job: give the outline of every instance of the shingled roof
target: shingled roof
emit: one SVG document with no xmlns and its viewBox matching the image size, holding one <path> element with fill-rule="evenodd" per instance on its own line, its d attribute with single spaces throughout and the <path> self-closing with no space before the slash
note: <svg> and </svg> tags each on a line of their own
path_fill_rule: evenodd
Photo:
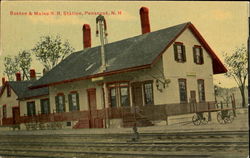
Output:
<svg viewBox="0 0 250 158">
<path fill-rule="evenodd" d="M 32 84 L 31 88 L 37 88 L 51 85 L 85 79 L 106 75 L 128 71 L 136 70 L 144 68 L 149 68 L 186 28 L 189 28 L 207 51 L 211 56 L 213 60 L 213 64 L 214 74 L 223 73 L 227 71 L 226 69 L 215 54 L 192 24 L 188 22 L 153 32 L 148 33 L 137 36 L 119 41 L 111 43 L 105 45 L 105 52 L 107 65 L 107 70 L 104 72 L 99 72 L 101 64 L 100 46 L 90 48 L 80 51 L 73 53 L 69 56 L 36 82 Z"/>
<path fill-rule="evenodd" d="M 48 95 L 49 93 L 48 87 L 41 88 L 37 89 L 30 89 L 27 87 L 31 86 L 34 81 L 30 81 L 31 80 L 27 81 L 10 81 L 6 82 L 6 83 L 2 88 L 0 95 L 1 96 L 6 86 L 9 85 L 18 97 L 17 99 L 19 100 L 26 99 L 39 96 Z"/>
</svg>

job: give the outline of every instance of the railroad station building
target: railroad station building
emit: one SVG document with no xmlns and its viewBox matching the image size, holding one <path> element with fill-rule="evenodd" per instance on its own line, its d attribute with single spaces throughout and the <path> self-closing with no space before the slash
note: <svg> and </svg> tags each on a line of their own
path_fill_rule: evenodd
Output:
<svg viewBox="0 0 250 158">
<path fill-rule="evenodd" d="M 147 126 L 152 125 L 151 121 L 156 120 L 164 120 L 167 116 L 197 112 L 215 108 L 214 104 L 215 100 L 214 92 L 213 75 L 224 73 L 227 71 L 222 63 L 215 53 L 192 23 L 188 22 L 159 30 L 151 32 L 149 18 L 149 10 L 143 6 L 140 10 L 140 14 L 142 34 L 137 36 L 106 44 L 105 45 L 105 69 L 103 72 L 102 65 L 101 46 L 91 47 L 91 28 L 86 23 L 83 27 L 83 41 L 84 49 L 80 51 L 72 53 L 64 60 L 38 80 L 26 81 L 29 84 L 25 90 L 36 96 L 24 97 L 14 96 L 19 100 L 14 103 L 3 103 L 3 100 L 7 101 L 5 96 L 1 95 L 0 104 L 2 111 L 2 121 L 5 114 L 4 107 L 9 105 L 9 111 L 13 110 L 12 106 L 19 107 L 20 115 L 19 123 L 23 123 L 28 122 L 34 118 L 39 122 L 64 122 L 66 126 L 73 128 L 93 128 L 116 127 L 130 127 L 136 122 L 138 126 Z M 1 94 L 7 92 L 7 86 L 4 86 Z M 7 117 L 13 117 L 12 112 L 8 112 Z M 15 83 L 21 83 L 25 81 L 15 81 Z M 5 85 L 10 85 L 13 83 L 9 82 Z M 43 93 L 32 93 L 36 91 Z"/>
</svg>

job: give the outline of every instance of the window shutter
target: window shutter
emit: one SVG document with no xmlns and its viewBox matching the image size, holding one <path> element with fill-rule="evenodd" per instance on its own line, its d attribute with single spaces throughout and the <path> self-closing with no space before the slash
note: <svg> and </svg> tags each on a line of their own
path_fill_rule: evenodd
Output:
<svg viewBox="0 0 250 158">
<path fill-rule="evenodd" d="M 63 96 L 63 112 L 65 112 L 65 96 L 63 94 L 62 98 Z"/>
<path fill-rule="evenodd" d="M 32 102 L 33 110 L 33 115 L 36 115 L 36 109 L 35 102 Z"/>
<path fill-rule="evenodd" d="M 42 100 L 40 100 L 41 115 L 42 114 L 44 114 L 44 101 Z"/>
<path fill-rule="evenodd" d="M 76 97 L 77 105 L 77 110 L 80 110 L 80 108 L 79 105 L 80 107 L 79 102 L 79 95 L 80 94 L 76 93 Z"/>
<path fill-rule="evenodd" d="M 48 104 L 48 114 L 49 114 L 51 110 L 50 109 L 50 100 L 49 99 L 47 100 Z"/>
<path fill-rule="evenodd" d="M 200 56 L 201 60 L 200 58 L 201 63 L 199 64 L 203 64 L 204 62 L 203 54 L 203 50 L 204 49 L 200 48 Z"/>
<path fill-rule="evenodd" d="M 178 45 L 174 44 L 174 55 L 175 61 L 178 61 L 178 57 L 177 46 Z"/>
<path fill-rule="evenodd" d="M 25 104 L 27 105 L 27 115 L 30 116 L 30 112 L 29 103 Z"/>
<path fill-rule="evenodd" d="M 55 96 L 56 108 L 56 112 L 59 112 L 59 96 Z"/>
<path fill-rule="evenodd" d="M 69 110 L 69 111 L 73 111 L 72 99 L 72 95 L 70 93 L 68 96 Z"/>
<path fill-rule="evenodd" d="M 193 47 L 193 55 L 194 63 L 197 63 L 197 61 L 196 58 L 197 60 L 196 55 L 196 47 Z"/>
<path fill-rule="evenodd" d="M 182 45 L 182 51 L 183 55 L 182 53 L 183 57 L 183 62 L 187 61 L 186 60 L 186 54 L 185 47 L 186 46 Z"/>
</svg>

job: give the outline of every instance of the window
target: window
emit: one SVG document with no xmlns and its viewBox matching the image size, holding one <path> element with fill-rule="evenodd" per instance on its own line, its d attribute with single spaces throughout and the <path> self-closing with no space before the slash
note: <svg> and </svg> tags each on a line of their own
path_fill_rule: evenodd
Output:
<svg viewBox="0 0 250 158">
<path fill-rule="evenodd" d="M 49 99 L 42 99 L 40 100 L 41 110 L 41 114 L 49 114 L 50 112 L 50 106 Z"/>
<path fill-rule="evenodd" d="M 68 95 L 69 103 L 69 111 L 79 111 L 79 94 L 76 92 L 72 92 L 72 93 Z"/>
<path fill-rule="evenodd" d="M 185 62 L 186 60 L 185 46 L 181 43 L 177 42 L 179 43 L 175 43 L 174 46 L 174 52 L 175 60 L 178 62 Z"/>
<path fill-rule="evenodd" d="M 129 88 L 127 87 L 120 87 L 120 96 L 121 106 L 129 106 L 130 105 L 129 96 Z"/>
<path fill-rule="evenodd" d="M 193 53 L 194 63 L 199 64 L 203 64 L 204 63 L 203 56 L 203 52 L 201 46 L 194 46 L 193 49 Z"/>
<path fill-rule="evenodd" d="M 145 105 L 150 105 L 154 104 L 153 93 L 153 83 L 152 85 L 153 81 L 148 81 L 144 83 L 144 88 L 143 86 L 144 90 L 144 99 Z"/>
<path fill-rule="evenodd" d="M 9 84 L 7 84 L 7 97 L 10 97 L 11 95 L 11 88 Z"/>
<path fill-rule="evenodd" d="M 119 82 L 112 84 L 108 84 L 109 94 L 109 99 L 110 105 L 111 107 L 126 106 L 130 106 L 129 91 L 129 84 L 126 82 Z"/>
<path fill-rule="evenodd" d="M 204 102 L 205 100 L 205 91 L 204 80 L 203 79 L 199 79 L 198 82 L 198 86 L 199 100 L 200 102 Z"/>
<path fill-rule="evenodd" d="M 7 118 L 7 110 L 6 105 L 3 105 L 3 112 L 2 110 L 3 114 L 3 118 Z"/>
<path fill-rule="evenodd" d="M 111 107 L 116 107 L 117 106 L 117 102 L 116 97 L 117 99 L 116 95 L 117 96 L 116 92 L 116 88 L 110 88 L 110 99 Z"/>
<path fill-rule="evenodd" d="M 186 83 L 186 79 L 180 79 L 178 80 L 179 84 L 179 88 L 180 102 L 183 103 L 187 102 L 187 94 Z"/>
<path fill-rule="evenodd" d="M 56 103 L 56 112 L 65 112 L 65 96 L 62 94 L 60 94 L 55 97 Z"/>
<path fill-rule="evenodd" d="M 36 115 L 36 113 L 35 102 L 33 101 L 31 102 L 27 102 L 27 115 L 30 116 Z"/>
</svg>

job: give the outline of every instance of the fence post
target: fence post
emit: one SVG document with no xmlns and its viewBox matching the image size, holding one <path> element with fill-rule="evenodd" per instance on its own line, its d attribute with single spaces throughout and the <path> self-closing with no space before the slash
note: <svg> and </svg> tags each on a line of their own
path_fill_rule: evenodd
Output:
<svg viewBox="0 0 250 158">
<path fill-rule="evenodd" d="M 168 117 L 167 110 L 166 106 L 164 107 L 165 111 L 165 115 L 166 125 L 168 125 Z"/>
<path fill-rule="evenodd" d="M 223 102 L 221 100 L 221 109 L 223 109 Z"/>
<path fill-rule="evenodd" d="M 213 120 L 211 118 L 210 105 L 208 101 L 208 121 L 209 121 Z"/>
<path fill-rule="evenodd" d="M 232 99 L 232 105 L 234 117 L 236 117 L 236 108 L 234 95 L 233 93 L 231 97 Z"/>
</svg>

